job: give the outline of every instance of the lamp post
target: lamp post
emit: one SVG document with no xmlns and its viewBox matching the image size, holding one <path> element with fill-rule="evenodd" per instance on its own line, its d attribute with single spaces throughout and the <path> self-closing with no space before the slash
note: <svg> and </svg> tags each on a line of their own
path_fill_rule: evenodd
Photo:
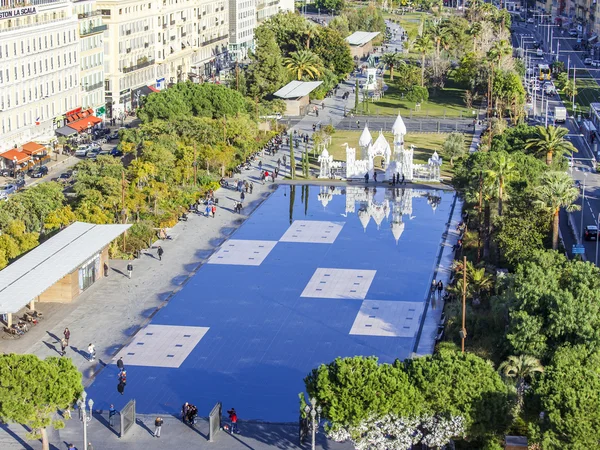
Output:
<svg viewBox="0 0 600 450">
<path fill-rule="evenodd" d="M 322 410 L 320 406 L 316 404 L 316 400 L 314 397 L 310 399 L 310 405 L 305 405 L 305 411 L 308 416 L 309 414 L 311 418 L 312 438 L 312 444 L 311 449 L 315 450 L 315 441 L 317 428 L 317 424 L 320 420 L 320 414 Z"/>
<path fill-rule="evenodd" d="M 92 399 L 89 399 L 88 404 L 90 412 L 89 413 L 89 417 L 86 410 L 86 402 L 87 394 L 84 389 L 81 395 L 81 398 L 77 402 L 78 407 L 79 405 L 80 411 L 80 419 L 83 423 L 83 449 L 88 449 L 87 432 L 87 424 L 91 421 L 92 417 L 92 409 L 94 403 Z"/>
<path fill-rule="evenodd" d="M 17 178 L 17 169 L 18 161 L 16 155 L 14 158 L 13 156 L 14 170 L 14 175 L 15 181 Z"/>
<path fill-rule="evenodd" d="M 583 221 L 584 211 L 583 207 L 584 207 L 585 194 L 586 186 L 587 172 L 583 172 L 584 174 L 584 178 L 582 195 L 581 206 L 581 215 L 580 228 L 580 232 L 579 237 L 583 236 Z"/>
<path fill-rule="evenodd" d="M 596 240 L 595 259 L 595 265 L 598 266 L 598 236 L 596 236 Z M 597 219 L 596 226 L 597 228 L 596 233 L 598 233 L 598 229 L 600 226 L 600 214 L 599 212 Z"/>
</svg>

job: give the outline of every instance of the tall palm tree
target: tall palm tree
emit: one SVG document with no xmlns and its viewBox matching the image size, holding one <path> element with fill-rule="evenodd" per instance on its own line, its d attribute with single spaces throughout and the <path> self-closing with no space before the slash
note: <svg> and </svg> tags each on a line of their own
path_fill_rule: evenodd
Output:
<svg viewBox="0 0 600 450">
<path fill-rule="evenodd" d="M 307 21 L 307 25 L 306 29 L 305 29 L 302 34 L 306 39 L 306 49 L 310 51 L 310 45 L 312 37 L 313 38 L 319 34 L 319 30 L 320 28 Z"/>
<path fill-rule="evenodd" d="M 417 38 L 414 45 L 414 50 L 421 54 L 421 86 L 424 86 L 425 61 L 425 56 L 432 51 L 433 47 L 433 40 L 429 34 L 424 34 Z"/>
<path fill-rule="evenodd" d="M 564 155 L 573 152 L 577 152 L 577 150 L 570 141 L 566 140 L 565 137 L 569 132 L 567 128 L 550 125 L 546 127 L 539 125 L 536 129 L 536 136 L 528 139 L 525 148 L 528 149 L 532 149 L 538 154 L 546 155 L 546 164 L 550 166 L 555 155 Z"/>
<path fill-rule="evenodd" d="M 394 67 L 397 67 L 398 65 L 405 64 L 403 60 L 400 57 L 398 53 L 387 53 L 383 55 L 382 60 L 385 66 L 387 66 L 390 70 L 390 81 L 393 81 Z"/>
<path fill-rule="evenodd" d="M 501 216 L 503 212 L 503 202 L 506 198 L 506 194 L 505 187 L 507 183 L 515 179 L 518 173 L 516 165 L 510 154 L 505 151 L 491 153 L 490 162 L 491 168 L 486 171 L 486 174 L 498 188 L 498 215 Z"/>
<path fill-rule="evenodd" d="M 500 365 L 498 369 L 501 374 L 506 377 L 515 379 L 517 386 L 517 401 L 519 408 L 522 406 L 525 389 L 525 382 L 527 379 L 531 379 L 538 373 L 542 373 L 544 369 L 540 361 L 532 356 L 524 355 L 516 356 L 510 355 L 507 360 Z"/>
<path fill-rule="evenodd" d="M 432 38 L 435 43 L 436 57 L 440 57 L 440 50 L 441 46 L 445 44 L 445 43 L 449 38 L 450 34 L 448 29 L 443 23 L 439 22 L 429 28 L 428 32 Z"/>
<path fill-rule="evenodd" d="M 290 56 L 284 59 L 284 65 L 294 76 L 299 82 L 305 76 L 310 79 L 313 79 L 317 77 L 321 74 L 321 62 L 318 56 L 314 53 L 308 50 L 299 50 L 290 54 Z"/>
<path fill-rule="evenodd" d="M 481 35 L 483 31 L 483 28 L 480 22 L 473 22 L 468 30 L 468 34 L 473 37 L 473 53 L 476 53 L 477 49 L 477 41 L 478 39 Z"/>
<path fill-rule="evenodd" d="M 573 182 L 571 178 L 567 173 L 561 172 L 546 172 L 541 179 L 541 185 L 536 189 L 534 204 L 540 207 L 550 213 L 553 222 L 552 235 L 552 247 L 554 250 L 558 249 L 559 213 L 561 208 L 565 208 L 568 212 L 579 210 L 579 206 L 573 204 L 579 195 L 579 190 L 573 186 Z"/>
<path fill-rule="evenodd" d="M 503 39 L 495 42 L 488 52 L 488 58 L 494 62 L 498 68 L 503 57 L 507 56 L 512 54 L 513 48 L 507 40 Z"/>
</svg>

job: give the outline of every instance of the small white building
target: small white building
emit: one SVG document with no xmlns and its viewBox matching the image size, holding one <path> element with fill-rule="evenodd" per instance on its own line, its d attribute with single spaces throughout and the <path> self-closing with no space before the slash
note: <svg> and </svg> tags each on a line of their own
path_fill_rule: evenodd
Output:
<svg viewBox="0 0 600 450">
<path fill-rule="evenodd" d="M 284 100 L 286 104 L 286 110 L 285 115 L 294 116 L 302 116 L 307 114 L 310 103 L 309 94 L 321 85 L 323 81 L 307 82 L 294 80 L 289 83 L 274 93 L 273 95 Z"/>
</svg>

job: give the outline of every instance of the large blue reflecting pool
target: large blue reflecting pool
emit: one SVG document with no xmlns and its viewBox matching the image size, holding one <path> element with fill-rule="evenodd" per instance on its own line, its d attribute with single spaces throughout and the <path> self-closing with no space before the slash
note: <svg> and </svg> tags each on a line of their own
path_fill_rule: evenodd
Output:
<svg viewBox="0 0 600 450">
<path fill-rule="evenodd" d="M 205 417 L 217 401 L 222 401 L 225 408 L 235 407 L 241 419 L 258 419 L 268 421 L 295 421 L 298 417 L 298 393 L 304 390 L 303 378 L 315 367 L 339 357 L 376 354 L 383 363 L 408 357 L 414 350 L 427 295 L 454 200 L 454 192 L 438 190 L 390 189 L 364 187 L 280 186 L 231 237 L 153 319 L 149 327 L 139 332 L 132 343 L 121 351 L 127 370 L 127 383 L 123 395 L 117 392 L 118 372 L 115 365 L 106 368 L 88 389 L 99 409 L 107 409 L 111 402 L 118 408 L 135 397 L 139 413 L 177 414 L 186 400 L 196 405 Z"/>
</svg>

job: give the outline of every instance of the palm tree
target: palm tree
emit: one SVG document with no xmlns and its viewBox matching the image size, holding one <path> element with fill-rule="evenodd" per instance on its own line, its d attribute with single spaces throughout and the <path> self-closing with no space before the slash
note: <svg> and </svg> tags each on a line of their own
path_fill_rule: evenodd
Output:
<svg viewBox="0 0 600 450">
<path fill-rule="evenodd" d="M 578 205 L 572 204 L 579 197 L 579 190 L 573 186 L 573 182 L 571 178 L 567 173 L 561 172 L 546 172 L 541 179 L 541 184 L 535 192 L 535 197 L 534 204 L 549 212 L 552 218 L 553 223 L 552 234 L 552 247 L 554 250 L 558 249 L 559 213 L 562 207 L 569 212 L 581 209 Z"/>
<path fill-rule="evenodd" d="M 493 285 L 493 280 L 491 275 L 487 273 L 485 267 L 476 268 L 468 261 L 467 270 L 468 283 L 467 287 L 472 296 L 474 304 L 479 304 L 482 292 L 489 291 Z"/>
<path fill-rule="evenodd" d="M 443 24 L 438 22 L 431 26 L 428 32 L 432 38 L 435 43 L 436 55 L 439 59 L 440 53 L 440 47 L 448 40 L 449 36 L 449 30 Z"/>
<path fill-rule="evenodd" d="M 401 59 L 400 58 L 398 53 L 387 53 L 383 55 L 382 60 L 385 66 L 389 67 L 390 71 L 390 81 L 393 81 L 393 77 L 394 73 L 393 72 L 395 67 L 400 64 L 405 64 L 403 60 Z"/>
<path fill-rule="evenodd" d="M 509 356 L 507 360 L 500 365 L 498 369 L 503 376 L 516 379 L 517 387 L 517 403 L 520 408 L 523 402 L 523 397 L 525 390 L 525 382 L 527 379 L 531 379 L 538 373 L 542 373 L 544 369 L 540 361 L 532 356 L 524 355 L 518 356 Z"/>
<path fill-rule="evenodd" d="M 503 211 L 503 202 L 506 198 L 505 185 L 517 176 L 518 171 L 515 163 L 512 159 L 511 155 L 505 151 L 495 152 L 490 157 L 491 168 L 486 171 L 486 174 L 498 188 L 498 215 L 501 216 Z"/>
<path fill-rule="evenodd" d="M 507 56 L 512 54 L 513 48 L 508 41 L 503 39 L 495 42 L 488 52 L 488 58 L 496 63 L 498 68 L 503 57 Z"/>
<path fill-rule="evenodd" d="M 578 92 L 577 87 L 575 81 L 571 79 L 571 80 L 566 81 L 562 90 L 565 95 L 569 99 L 573 98 L 573 97 L 577 96 Z"/>
<path fill-rule="evenodd" d="M 473 53 L 476 53 L 477 47 L 477 39 L 481 36 L 483 29 L 483 28 L 480 22 L 475 22 L 474 21 L 468 30 L 468 34 L 473 37 Z"/>
<path fill-rule="evenodd" d="M 536 136 L 528 139 L 525 148 L 528 149 L 533 149 L 536 153 L 546 155 L 546 164 L 550 166 L 555 155 L 564 155 L 573 152 L 577 152 L 577 150 L 570 141 L 566 141 L 565 137 L 569 132 L 567 128 L 550 125 L 546 127 L 539 125 L 536 129 Z"/>
<path fill-rule="evenodd" d="M 429 34 L 424 34 L 415 40 L 414 50 L 421 54 L 421 86 L 424 86 L 425 61 L 426 55 L 430 53 L 433 48 L 433 40 Z"/>
<path fill-rule="evenodd" d="M 284 59 L 284 65 L 294 76 L 298 81 L 302 80 L 305 75 L 308 79 L 313 79 L 317 77 L 321 74 L 321 62 L 318 56 L 314 53 L 308 50 L 299 50 L 290 54 L 290 56 Z"/>
<path fill-rule="evenodd" d="M 305 30 L 301 33 L 306 37 L 306 49 L 310 51 L 310 47 L 311 39 L 313 38 L 319 34 L 319 27 L 312 25 L 310 21 L 309 23 L 307 20 L 307 26 Z"/>
</svg>

